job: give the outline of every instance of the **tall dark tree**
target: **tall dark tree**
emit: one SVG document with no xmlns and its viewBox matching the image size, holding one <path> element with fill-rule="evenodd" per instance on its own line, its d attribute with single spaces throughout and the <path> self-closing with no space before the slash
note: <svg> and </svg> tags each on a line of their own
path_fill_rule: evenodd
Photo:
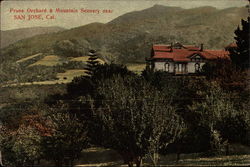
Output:
<svg viewBox="0 0 250 167">
<path fill-rule="evenodd" d="M 88 55 L 89 57 L 87 63 L 87 67 L 84 69 L 88 70 L 85 72 L 90 76 L 94 75 L 93 74 L 93 72 L 99 63 L 98 60 L 98 56 L 95 50 L 90 50 Z"/>
<path fill-rule="evenodd" d="M 242 19 L 241 22 L 242 26 L 240 29 L 239 25 L 235 32 L 236 37 L 235 38 L 237 46 L 235 49 L 231 50 L 231 52 L 230 56 L 233 63 L 239 68 L 243 70 L 249 68 L 249 47 L 249 23 L 250 17 L 248 17 L 246 21 Z"/>
<path fill-rule="evenodd" d="M 248 84 L 246 78 L 246 73 L 235 67 L 230 60 L 224 59 L 218 59 L 215 61 L 206 63 L 202 68 L 202 72 L 206 77 L 207 80 L 211 81 L 215 81 L 224 89 L 231 91 L 236 91 L 240 93 L 245 90 L 245 89 Z"/>
</svg>

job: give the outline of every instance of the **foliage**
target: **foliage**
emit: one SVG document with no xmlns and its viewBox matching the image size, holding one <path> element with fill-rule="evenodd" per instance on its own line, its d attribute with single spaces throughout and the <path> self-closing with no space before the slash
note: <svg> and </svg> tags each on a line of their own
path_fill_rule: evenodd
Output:
<svg viewBox="0 0 250 167">
<path fill-rule="evenodd" d="M 210 80 L 217 81 L 220 85 L 221 87 L 227 90 L 232 91 L 243 91 L 246 87 L 248 83 L 247 82 L 247 77 L 246 73 L 242 71 L 237 69 L 231 62 L 230 60 L 219 59 L 213 62 L 209 62 L 204 65 L 202 69 L 202 73 L 205 75 L 207 80 L 212 81 Z"/>
<path fill-rule="evenodd" d="M 229 132 L 233 130 L 231 126 L 229 130 L 224 130 L 220 123 L 228 120 L 229 119 L 233 120 L 237 120 L 237 118 L 241 113 L 236 110 L 234 106 L 232 99 L 231 101 L 232 96 L 229 94 L 223 91 L 216 82 L 212 82 L 212 83 L 208 85 L 207 89 L 203 92 L 204 94 L 204 99 L 200 102 L 194 102 L 194 103 L 191 107 L 190 105 L 190 110 L 197 112 L 200 116 L 200 124 L 209 128 L 210 138 L 210 144 L 212 152 L 217 152 L 221 150 L 223 146 L 222 145 L 226 143 L 223 141 L 228 141 L 228 140 L 232 141 L 232 137 L 225 135 Z M 238 129 L 242 127 L 240 126 L 234 125 L 238 127 L 236 128 Z M 244 130 L 240 132 L 244 133 Z M 224 131 L 221 130 L 223 129 Z"/>
<path fill-rule="evenodd" d="M 93 76 L 93 72 L 99 63 L 97 60 L 98 60 L 98 58 L 97 54 L 95 50 L 90 50 L 89 53 L 88 57 L 89 56 L 87 63 L 87 67 L 85 68 L 87 71 L 86 73 L 91 76 L 92 74 Z"/>
<path fill-rule="evenodd" d="M 97 118 L 97 122 L 100 126 L 98 138 L 99 138 L 98 143 L 106 147 L 115 149 L 121 154 L 124 160 L 128 165 L 132 165 L 134 158 L 139 166 L 140 159 L 147 154 L 153 155 L 157 154 L 160 148 L 169 144 L 179 135 L 183 127 L 182 121 L 175 112 L 176 109 L 171 105 L 171 99 L 167 99 L 158 91 L 148 84 L 142 79 L 135 76 L 127 76 L 125 80 L 120 76 L 114 76 L 113 78 L 99 81 L 97 89 L 99 95 L 95 98 L 92 106 L 94 114 Z M 154 160 L 155 164 L 157 162 L 155 158 Z"/>
<path fill-rule="evenodd" d="M 53 45 L 53 49 L 55 54 L 67 57 L 77 57 L 82 55 L 83 53 L 83 47 L 81 47 L 81 46 L 77 40 L 72 39 L 70 40 L 66 40 L 54 42 L 56 43 Z"/>
<path fill-rule="evenodd" d="M 59 167 L 65 163 L 69 165 L 73 166 L 74 160 L 78 159 L 82 149 L 86 147 L 88 143 L 88 139 L 86 135 L 86 131 L 87 129 L 84 123 L 78 119 L 75 115 L 70 114 L 67 110 L 67 104 L 57 104 L 52 107 L 48 110 L 46 115 L 47 121 L 47 126 L 51 129 L 51 133 L 42 137 L 42 146 L 44 155 L 46 159 L 54 161 L 56 166 Z"/>
<path fill-rule="evenodd" d="M 242 27 L 241 29 L 238 25 L 238 27 L 235 31 L 235 35 L 236 45 L 237 45 L 236 49 L 231 50 L 231 54 L 230 56 L 233 63 L 240 69 L 249 69 L 250 65 L 249 52 L 249 37 L 250 39 L 249 32 L 249 28 L 250 17 L 248 17 L 246 21 L 242 19 L 241 21 Z"/>
<path fill-rule="evenodd" d="M 20 167 L 28 165 L 33 165 L 35 160 L 39 160 L 41 158 L 41 154 L 42 154 L 40 145 L 41 139 L 41 137 L 37 131 L 33 127 L 29 126 L 28 127 L 24 126 L 20 126 L 17 131 L 11 131 L 7 129 L 3 130 L 2 128 L 1 131 L 1 148 L 4 158 L 4 164 L 7 165 L 11 165 L 15 166 Z"/>
<path fill-rule="evenodd" d="M 202 116 L 201 118 L 203 123 L 211 128 L 211 130 L 215 128 L 216 122 L 222 119 L 227 116 L 234 116 L 236 113 L 234 109 L 234 107 L 230 100 L 230 96 L 224 92 L 223 91 L 218 85 L 216 82 L 212 82 L 205 91 L 204 98 L 202 102 L 194 103 L 193 107 L 192 105 L 190 109 L 199 112 Z"/>
<path fill-rule="evenodd" d="M 88 77 L 82 76 L 79 77 L 75 77 L 72 81 L 72 82 L 67 85 L 67 93 L 66 95 L 67 97 L 72 99 L 72 100 L 76 97 L 87 95 L 93 95 L 95 92 L 95 84 L 100 81 L 99 80 L 111 78 L 113 76 L 118 74 L 124 77 L 131 75 L 136 75 L 129 71 L 126 66 L 114 64 L 112 63 L 110 64 L 97 64 L 95 68 L 91 69 L 92 71 L 91 70 L 92 75 Z"/>
<path fill-rule="evenodd" d="M 5 125 L 10 129 L 14 129 L 14 130 L 18 129 L 19 126 L 21 122 L 23 116 L 31 113 L 28 110 L 29 106 L 30 108 L 31 103 L 25 102 L 22 103 L 19 103 L 8 106 L 6 106 L 0 109 L 0 118 L 1 122 Z"/>
<path fill-rule="evenodd" d="M 233 143 L 240 143 L 247 144 L 246 138 L 247 140 L 247 135 L 249 128 L 248 122 L 246 116 L 241 113 L 238 113 L 235 117 L 227 116 L 223 119 L 217 122 L 216 129 L 218 129 L 221 134 L 222 137 L 228 140 L 228 142 Z"/>
<path fill-rule="evenodd" d="M 204 126 L 199 124 L 200 120 L 200 115 L 192 110 L 191 110 L 186 106 L 192 105 L 194 101 L 201 102 L 202 96 L 201 92 L 205 90 L 207 81 L 203 78 L 199 77 L 190 77 L 186 76 L 178 77 L 173 76 L 168 73 L 160 71 L 155 72 L 148 70 L 144 70 L 142 75 L 147 81 L 149 83 L 155 87 L 164 94 L 166 95 L 166 98 L 172 98 L 172 105 L 176 106 L 176 111 L 178 115 L 182 117 L 187 127 L 183 131 L 174 143 L 170 144 L 169 147 L 161 149 L 160 151 L 162 154 L 173 153 L 177 153 L 177 161 L 179 158 L 179 153 L 190 153 L 206 151 L 209 149 L 209 130 Z"/>
</svg>

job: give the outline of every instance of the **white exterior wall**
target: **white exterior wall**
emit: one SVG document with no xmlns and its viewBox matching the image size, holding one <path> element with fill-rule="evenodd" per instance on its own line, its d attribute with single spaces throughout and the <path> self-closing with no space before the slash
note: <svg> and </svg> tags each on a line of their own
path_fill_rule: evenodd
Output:
<svg viewBox="0 0 250 167">
<path fill-rule="evenodd" d="M 164 71 L 165 70 L 164 66 L 165 62 L 155 62 L 155 68 L 153 68 L 157 71 L 161 71 L 160 70 Z"/>
<path fill-rule="evenodd" d="M 154 70 L 157 71 L 165 71 L 165 64 L 168 63 L 169 65 L 169 71 L 170 73 L 174 72 L 174 63 L 172 62 L 155 62 L 155 66 Z"/>
<path fill-rule="evenodd" d="M 188 73 L 195 73 L 195 66 L 196 62 L 188 62 L 187 65 L 187 69 Z M 198 62 L 200 63 L 200 68 L 201 70 L 202 66 L 206 63 L 202 62 Z"/>
<path fill-rule="evenodd" d="M 165 63 L 167 62 L 162 62 L 158 61 L 160 62 L 153 62 L 155 63 L 154 66 L 155 64 L 154 70 L 157 71 L 165 71 Z M 186 68 L 187 68 L 187 72 L 190 73 L 195 73 L 195 66 L 196 62 L 188 62 Z M 174 72 L 174 67 L 175 63 L 173 62 L 168 62 L 169 64 L 169 72 L 172 73 Z M 204 62 L 197 62 L 200 63 L 200 68 L 201 70 L 202 66 L 206 63 Z"/>
<path fill-rule="evenodd" d="M 172 73 L 174 72 L 174 62 L 169 62 L 170 66 L 169 68 L 169 72 Z"/>
<path fill-rule="evenodd" d="M 193 62 L 189 62 L 188 64 L 187 62 L 187 72 L 190 73 L 195 73 L 195 64 L 197 63 Z"/>
</svg>

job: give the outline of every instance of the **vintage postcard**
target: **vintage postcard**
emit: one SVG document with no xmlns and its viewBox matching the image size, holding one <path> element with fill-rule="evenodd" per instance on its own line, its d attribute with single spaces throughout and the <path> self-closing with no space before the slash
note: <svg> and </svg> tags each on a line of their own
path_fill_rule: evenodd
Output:
<svg viewBox="0 0 250 167">
<path fill-rule="evenodd" d="M 250 108 L 249 99 L 250 95 L 249 44 L 249 10 L 249 0 L 81 0 L 5 0 L 1 2 L 0 89 L 0 166 L 12 167 L 81 166 L 183 166 L 227 166 L 250 165 Z"/>
</svg>

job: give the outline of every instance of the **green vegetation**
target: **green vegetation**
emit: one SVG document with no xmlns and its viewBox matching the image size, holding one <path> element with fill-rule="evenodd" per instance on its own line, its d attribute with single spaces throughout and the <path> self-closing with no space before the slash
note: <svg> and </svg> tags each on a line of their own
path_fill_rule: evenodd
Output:
<svg viewBox="0 0 250 167">
<path fill-rule="evenodd" d="M 46 159 L 54 161 L 56 166 L 62 166 L 63 163 L 66 163 L 73 167 L 74 163 L 74 160 L 79 158 L 81 151 L 88 146 L 88 142 L 87 131 L 86 125 L 75 116 L 64 111 L 68 108 L 65 104 L 57 104 L 50 107 L 47 111 L 46 116 L 47 120 L 46 120 L 50 131 L 48 134 L 44 135 L 41 141 L 43 147 L 42 149 L 45 160 Z"/>
<path fill-rule="evenodd" d="M 52 70 L 46 72 L 40 78 L 35 78 L 31 79 L 30 74 L 24 69 L 31 64 L 36 63 L 36 61 L 27 65 L 22 64 L 17 66 L 16 62 L 31 55 L 39 53 L 46 55 L 55 55 L 60 57 L 63 61 L 67 58 L 66 63 L 70 57 L 78 57 L 87 56 L 89 49 L 94 49 L 101 55 L 98 57 L 108 63 L 112 62 L 121 63 L 144 63 L 144 58 L 149 56 L 152 44 L 163 43 L 169 44 L 174 41 L 177 41 L 184 44 L 197 44 L 204 43 L 205 48 L 214 49 L 221 49 L 233 41 L 233 32 L 239 23 L 241 18 L 246 18 L 248 13 L 246 8 L 237 8 L 223 9 L 219 10 L 211 7 L 203 7 L 192 9 L 184 9 L 173 7 L 168 7 L 157 5 L 151 8 L 126 14 L 119 17 L 106 24 L 95 23 L 55 33 L 44 34 L 21 40 L 5 48 L 1 49 L 0 72 L 0 82 L 14 81 L 19 75 L 23 81 L 18 80 L 19 82 L 28 81 L 40 81 L 44 78 L 54 79 L 55 74 L 51 76 L 46 76 L 46 73 L 50 75 Z M 38 69 L 32 71 L 34 74 L 39 75 Z M 43 71 L 44 66 L 40 66 L 40 71 Z M 56 66 L 61 66 L 60 63 Z M 56 67 L 50 68 L 55 69 Z"/>
<path fill-rule="evenodd" d="M 50 66 L 55 66 L 62 63 L 60 63 L 60 58 L 58 56 L 54 55 L 49 55 L 47 56 L 46 56 L 40 60 L 34 63 L 29 65 L 28 67 L 37 66 L 35 65 Z"/>
<path fill-rule="evenodd" d="M 243 90 L 227 89 L 223 90 L 217 75 L 211 78 L 197 77 L 175 77 L 163 72 L 155 72 L 144 70 L 140 76 L 128 70 L 125 66 L 113 64 L 96 64 L 88 69 L 91 75 L 74 78 L 67 86 L 66 92 L 60 91 L 44 98 L 38 103 L 31 101 L 25 104 L 21 101 L 15 106 L 6 106 L 1 108 L 1 118 L 4 132 L 1 136 L 2 143 L 1 148 L 4 155 L 6 164 L 16 166 L 22 166 L 36 164 L 40 160 L 52 161 L 56 166 L 69 165 L 73 166 L 75 161 L 81 157 L 83 149 L 95 145 L 115 150 L 125 164 L 140 166 L 142 162 L 156 166 L 163 163 L 162 157 L 171 153 L 177 154 L 178 164 L 194 163 L 187 160 L 181 160 L 181 154 L 203 152 L 203 155 L 224 155 L 233 153 L 230 148 L 235 142 L 249 146 L 250 117 L 243 103 L 244 95 L 238 95 L 241 100 L 232 98 L 238 92 Z M 35 145 L 31 151 L 29 145 Z M 29 136 L 29 140 L 25 140 L 25 136 Z"/>
<path fill-rule="evenodd" d="M 7 60 L 0 69 L 1 82 L 27 82 L 15 87 L 1 87 L 0 102 L 0 148 L 3 155 L 3 162 L 5 166 L 21 167 L 45 164 L 53 164 L 58 167 L 65 165 L 73 166 L 77 163 L 88 163 L 84 157 L 92 147 L 100 147 L 113 151 L 111 155 L 115 162 L 111 159 L 106 165 L 126 164 L 132 166 L 151 165 L 155 166 L 163 164 L 176 165 L 192 165 L 197 164 L 214 165 L 240 165 L 240 160 L 250 163 L 246 159 L 249 155 L 239 157 L 239 153 L 250 153 L 243 150 L 250 147 L 250 117 L 248 105 L 250 94 L 245 67 L 235 63 L 244 57 L 244 52 L 239 52 L 239 56 L 232 61 L 219 60 L 211 63 L 207 63 L 202 70 L 204 76 L 175 76 L 159 71 L 155 72 L 145 68 L 140 74 L 136 69 L 141 69 L 145 65 L 129 65 L 135 72 L 129 70 L 126 66 L 112 63 L 101 64 L 98 59 L 114 58 L 109 54 L 108 58 L 101 54 L 103 49 L 107 54 L 110 50 L 104 49 L 109 45 L 113 46 L 112 53 L 118 54 L 120 61 L 140 59 L 141 55 L 135 53 L 142 51 L 149 53 L 145 47 L 149 46 L 148 41 L 154 41 L 151 36 L 140 34 L 134 38 L 129 38 L 133 31 L 138 31 L 137 27 L 132 24 L 150 22 L 144 26 L 148 28 L 164 18 L 168 24 L 170 19 L 165 17 L 166 8 L 162 6 L 155 7 L 139 12 L 122 16 L 107 24 L 91 24 L 84 27 L 55 34 L 51 37 L 45 34 L 46 38 L 52 38 L 45 44 L 38 40 L 45 40 L 43 35 L 35 41 L 22 41 L 5 49 L 2 59 Z M 223 14 L 239 8 L 225 10 L 218 12 L 213 8 L 206 7 L 201 9 L 184 10 L 177 8 L 169 8 L 171 12 L 184 16 L 188 14 L 188 18 L 184 17 L 179 21 L 188 27 L 200 24 L 206 27 L 202 17 L 204 13 L 207 19 L 218 21 Z M 86 36 L 83 42 L 86 49 L 80 48 L 84 45 L 79 41 L 64 39 L 69 36 L 74 37 Z M 109 36 L 103 36 L 104 32 L 109 32 L 109 27 L 120 27 Z M 86 52 L 90 52 L 87 61 L 70 61 L 74 59 L 82 59 Z M 26 47 L 31 43 L 42 43 L 28 51 Z M 36 81 L 49 82 L 56 85 L 37 85 Z M 102 49 L 89 51 L 90 43 Z M 194 159 L 184 157 L 191 154 L 200 154 Z M 167 157 L 176 154 L 175 161 L 168 161 Z M 160 39 L 156 37 L 156 41 L 168 41 L 171 37 L 165 38 Z M 42 48 L 48 54 L 34 55 L 35 53 L 46 53 L 38 51 Z M 98 37 L 107 37 L 105 45 Z M 111 38 L 113 42 L 123 38 L 121 43 L 109 43 Z M 58 82 L 71 82 L 66 85 L 54 84 Z M 5 56 L 14 55 L 8 60 Z M 54 36 L 59 42 L 52 41 Z M 124 24 L 124 18 L 130 18 Z M 127 32 L 127 25 L 132 28 Z M 234 151 L 236 146 L 241 151 Z M 56 56 L 48 56 L 56 52 Z M 28 66 L 35 63 L 41 65 Z M 159 19 L 155 16 L 164 15 Z M 239 44 L 238 49 L 244 50 Z M 200 12 L 200 18 L 195 14 Z M 148 20 L 142 19 L 148 15 Z M 195 23 L 189 22 L 195 18 Z M 121 34 L 123 30 L 127 36 Z M 97 154 L 101 156 L 105 151 Z M 63 64 L 54 66 L 59 62 Z M 185 39 L 185 34 L 180 38 Z M 172 16 L 177 20 L 178 16 Z M 159 26 L 162 30 L 165 26 Z M 226 31 L 220 26 L 220 30 Z M 242 32 L 238 28 L 237 33 Z M 25 55 L 33 55 L 25 58 Z M 226 155 L 235 154 L 230 157 Z M 211 17 L 211 12 L 215 12 Z M 81 162 L 77 161 L 82 158 Z M 88 42 L 92 40 L 96 42 Z"/>
<path fill-rule="evenodd" d="M 246 21 L 242 19 L 241 22 L 242 28 L 239 27 L 239 25 L 236 31 L 235 29 L 235 33 L 236 37 L 235 38 L 237 47 L 234 49 L 230 50 L 231 52 L 231 58 L 234 64 L 239 68 L 244 70 L 245 69 L 249 69 L 250 65 L 249 52 L 249 31 L 250 25 L 249 27 L 250 21 L 250 17 L 248 17 Z"/>
</svg>

